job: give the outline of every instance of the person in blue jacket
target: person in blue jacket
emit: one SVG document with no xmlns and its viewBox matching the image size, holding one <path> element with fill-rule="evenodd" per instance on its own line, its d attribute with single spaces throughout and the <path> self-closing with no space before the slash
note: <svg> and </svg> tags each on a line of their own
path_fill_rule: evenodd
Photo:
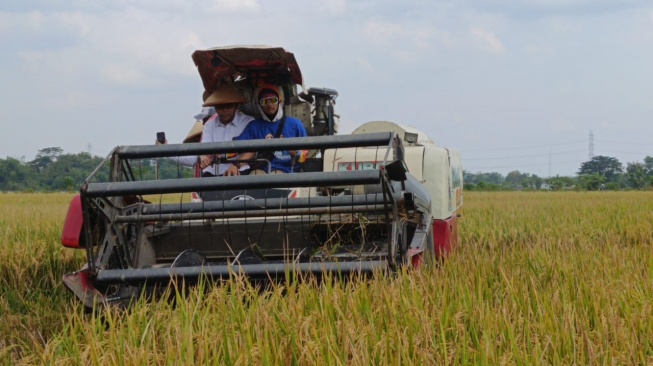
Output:
<svg viewBox="0 0 653 366">
<path fill-rule="evenodd" d="M 236 140 L 283 138 L 303 137 L 308 136 L 302 122 L 295 118 L 289 116 L 285 116 L 283 112 L 283 101 L 277 87 L 270 85 L 264 85 L 259 87 L 258 96 L 258 108 L 261 113 L 261 117 L 250 122 L 242 133 Z M 265 174 L 269 173 L 276 174 L 297 171 L 299 167 L 298 163 L 303 161 L 307 152 L 300 150 L 296 151 L 275 151 L 273 156 L 270 161 L 270 171 L 265 167 L 252 170 L 249 174 Z M 239 175 L 239 163 L 234 163 L 228 168 L 224 174 L 230 176 L 235 175 Z M 253 159 L 257 154 L 253 152 L 241 154 L 237 160 L 248 160 Z"/>
</svg>

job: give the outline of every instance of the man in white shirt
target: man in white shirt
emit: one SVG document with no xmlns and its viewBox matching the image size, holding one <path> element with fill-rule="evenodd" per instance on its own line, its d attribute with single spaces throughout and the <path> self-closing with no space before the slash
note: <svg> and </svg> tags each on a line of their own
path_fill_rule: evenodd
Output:
<svg viewBox="0 0 653 366">
<path fill-rule="evenodd" d="M 203 107 L 215 107 L 216 113 L 204 123 L 201 142 L 218 142 L 231 141 L 242 133 L 245 128 L 254 118 L 245 114 L 238 110 L 238 105 L 248 101 L 234 86 L 225 84 L 218 87 L 204 102 Z M 217 162 L 214 156 L 204 155 L 200 157 L 200 166 L 203 170 L 203 176 L 218 175 L 222 175 L 231 164 Z M 240 164 L 240 170 L 245 170 L 249 168 L 246 164 Z M 236 153 L 232 156 L 220 157 L 229 159 L 236 157 Z"/>
</svg>

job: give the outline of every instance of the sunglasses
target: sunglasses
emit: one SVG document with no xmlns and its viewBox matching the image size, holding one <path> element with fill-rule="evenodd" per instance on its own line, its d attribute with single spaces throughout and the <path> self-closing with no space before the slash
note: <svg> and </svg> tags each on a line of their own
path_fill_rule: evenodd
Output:
<svg viewBox="0 0 653 366">
<path fill-rule="evenodd" d="M 260 105 L 264 107 L 267 106 L 271 105 L 275 105 L 279 103 L 279 98 L 275 97 L 268 97 L 264 98 L 261 98 L 259 102 L 260 102 Z"/>
</svg>

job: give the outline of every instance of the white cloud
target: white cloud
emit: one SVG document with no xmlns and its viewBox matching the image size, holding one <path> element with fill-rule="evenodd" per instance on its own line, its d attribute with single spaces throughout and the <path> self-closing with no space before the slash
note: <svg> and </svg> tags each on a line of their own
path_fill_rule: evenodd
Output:
<svg viewBox="0 0 653 366">
<path fill-rule="evenodd" d="M 78 62 L 82 57 L 73 50 L 67 49 L 65 50 L 20 51 L 17 55 L 19 60 L 21 71 L 25 70 L 30 74 L 29 77 L 34 77 L 37 79 L 41 79 L 45 82 L 53 80 L 60 80 L 62 79 L 71 80 L 79 76 L 81 69 Z M 50 88 L 59 86 L 50 84 Z M 62 88 L 66 85 L 61 85 Z"/>
<path fill-rule="evenodd" d="M 524 46 L 524 49 L 525 53 L 530 55 L 544 57 L 548 57 L 554 55 L 555 53 L 553 48 L 547 45 L 537 44 L 528 44 Z"/>
<path fill-rule="evenodd" d="M 401 24 L 397 23 L 377 21 L 369 21 L 364 24 L 363 30 L 363 34 L 374 44 L 386 47 L 392 47 L 393 50 L 399 50 L 404 49 L 404 51 L 396 51 L 405 53 L 418 50 L 426 50 L 432 48 L 436 45 L 441 45 L 447 47 L 452 47 L 456 43 L 455 38 L 449 31 L 436 28 L 432 26 L 419 26 L 407 27 Z"/>
<path fill-rule="evenodd" d="M 135 68 L 126 67 L 122 65 L 105 65 L 101 67 L 100 74 L 103 79 L 113 84 L 134 87 L 152 84 L 153 80 L 148 80 L 146 76 L 139 70 Z"/>
<path fill-rule="evenodd" d="M 157 89 L 171 90 L 180 81 L 179 76 L 190 75 L 196 79 L 197 72 L 189 56 L 193 50 L 205 47 L 194 29 L 187 28 L 171 15 L 132 9 L 121 12 L 107 12 L 100 14 L 69 12 L 48 13 L 32 12 L 28 13 L 0 14 L 0 19 L 12 19 L 9 23 L 17 26 L 12 30 L 16 34 L 6 52 L 15 62 L 14 71 L 21 74 L 20 80 L 37 87 L 27 93 L 32 97 L 37 98 L 50 109 L 72 111 L 93 106 L 100 108 L 110 104 L 112 99 L 106 90 L 120 90 L 127 94 L 129 89 L 148 89 L 154 93 Z M 12 42 L 22 33 L 23 42 Z"/>
<path fill-rule="evenodd" d="M 33 11 L 24 13 L 0 13 L 0 37 L 33 36 L 57 36 L 66 37 L 83 35 L 87 33 L 90 28 L 89 24 L 84 21 L 85 15 L 79 12 L 42 13 L 41 11 Z"/>
<path fill-rule="evenodd" d="M 492 53 L 502 53 L 505 51 L 505 47 L 498 37 L 493 33 L 480 28 L 475 27 L 470 30 L 471 35 L 475 41 L 482 49 Z"/>
<path fill-rule="evenodd" d="M 42 105 L 49 109 L 73 110 L 78 110 L 84 108 L 96 108 L 105 105 L 106 101 L 99 98 L 97 94 L 87 93 L 80 90 L 69 90 L 61 94 L 50 91 L 45 93 L 46 94 Z"/>
<path fill-rule="evenodd" d="M 346 13 L 347 9 L 347 5 L 346 0 L 328 0 L 326 1 L 322 1 L 321 0 L 319 10 L 327 13 L 331 15 L 342 15 Z"/>
<path fill-rule="evenodd" d="M 180 75 L 188 75 L 196 73 L 189 56 L 192 50 L 201 48 L 203 42 L 199 36 L 193 31 L 180 26 L 171 25 L 164 29 L 142 24 L 138 22 L 133 22 L 125 25 L 124 29 L 117 34 L 108 30 L 104 30 L 93 35 L 92 40 L 105 40 L 114 43 L 117 38 L 122 40 L 112 45 L 112 50 L 98 50 L 102 53 L 108 53 L 119 56 L 124 64 L 140 68 L 145 72 L 161 70 L 165 72 Z"/>
<path fill-rule="evenodd" d="M 24 17 L 25 18 L 25 22 L 24 24 L 27 29 L 38 30 L 43 28 L 45 21 L 45 17 L 41 12 L 37 11 L 33 12 L 31 12 Z"/>
<path fill-rule="evenodd" d="M 25 65 L 30 66 L 37 67 L 41 61 L 45 59 L 44 54 L 40 52 L 20 51 L 17 55 L 22 64 Z"/>
<path fill-rule="evenodd" d="M 361 69 L 368 70 L 373 70 L 373 67 L 370 62 L 366 59 L 362 58 L 359 58 L 355 60 L 355 62 Z"/>
<path fill-rule="evenodd" d="M 401 25 L 395 23 L 375 21 L 370 21 L 365 24 L 363 30 L 365 35 L 373 42 L 377 44 L 383 45 L 387 45 L 392 43 L 397 37 L 401 36 L 403 29 Z"/>
<path fill-rule="evenodd" d="M 554 34 L 561 35 L 567 35 L 578 30 L 579 28 L 577 21 L 573 19 L 567 17 L 559 16 L 550 19 L 547 21 L 548 27 Z"/>
<path fill-rule="evenodd" d="M 214 5 L 214 10 L 219 11 L 238 12 L 245 11 L 259 11 L 260 7 L 257 0 L 215 0 Z"/>
<path fill-rule="evenodd" d="M 551 131 L 554 132 L 574 132 L 579 130 L 575 123 L 572 121 L 568 119 L 564 118 L 560 119 L 557 119 L 551 122 L 550 127 Z"/>
</svg>

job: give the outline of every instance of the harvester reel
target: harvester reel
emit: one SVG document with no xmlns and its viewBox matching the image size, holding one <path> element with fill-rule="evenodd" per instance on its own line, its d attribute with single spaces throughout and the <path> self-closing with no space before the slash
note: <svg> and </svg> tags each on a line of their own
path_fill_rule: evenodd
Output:
<svg viewBox="0 0 653 366">
<path fill-rule="evenodd" d="M 193 249 L 187 249 L 179 254 L 175 259 L 171 265 L 172 268 L 186 267 L 201 266 L 207 263 L 205 256 L 197 250 Z"/>
</svg>

